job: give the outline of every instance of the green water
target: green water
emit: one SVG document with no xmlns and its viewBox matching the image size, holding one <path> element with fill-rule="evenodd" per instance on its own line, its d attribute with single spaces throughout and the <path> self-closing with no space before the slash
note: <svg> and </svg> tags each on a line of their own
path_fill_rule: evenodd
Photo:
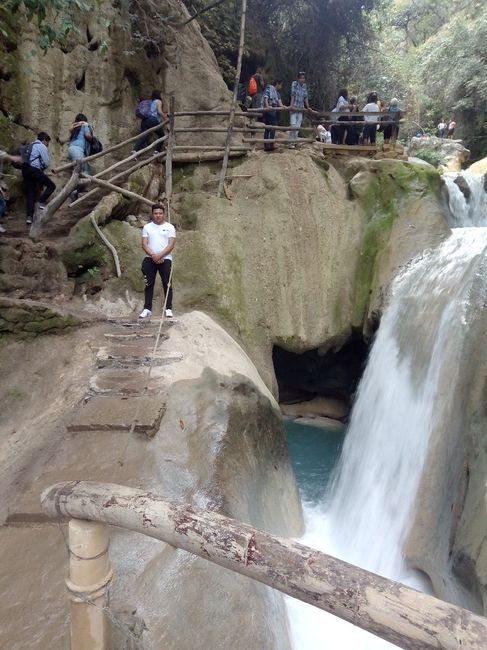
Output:
<svg viewBox="0 0 487 650">
<path fill-rule="evenodd" d="M 287 420 L 285 424 L 287 435 L 289 455 L 296 477 L 302 500 L 311 504 L 317 504 L 323 501 L 332 475 L 333 470 L 340 455 L 345 433 L 345 429 L 338 429 L 334 426 L 318 427 L 298 423 L 292 420 Z"/>
</svg>

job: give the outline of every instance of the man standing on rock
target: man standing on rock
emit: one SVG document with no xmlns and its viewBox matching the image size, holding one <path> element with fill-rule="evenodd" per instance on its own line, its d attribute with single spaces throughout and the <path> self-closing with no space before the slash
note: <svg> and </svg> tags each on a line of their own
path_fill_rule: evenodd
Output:
<svg viewBox="0 0 487 650">
<path fill-rule="evenodd" d="M 146 254 L 142 264 L 142 271 L 145 283 L 145 297 L 144 308 L 138 318 L 146 318 L 152 316 L 152 304 L 155 281 L 158 271 L 162 281 L 164 292 L 167 296 L 165 316 L 172 317 L 172 282 L 170 283 L 172 263 L 172 252 L 174 248 L 176 234 L 174 226 L 166 221 L 166 208 L 160 204 L 153 204 L 151 214 L 151 222 L 145 225 L 142 232 L 142 247 Z"/>
<path fill-rule="evenodd" d="M 290 115 L 290 126 L 295 128 L 295 130 L 289 130 L 289 148 L 296 148 L 296 142 L 298 139 L 299 130 L 303 120 L 303 111 L 306 107 L 307 111 L 313 112 L 309 105 L 308 98 L 308 92 L 305 80 L 305 72 L 299 72 L 296 80 L 292 82 L 291 90 Z M 301 109 L 295 112 L 293 109 Z"/>
</svg>

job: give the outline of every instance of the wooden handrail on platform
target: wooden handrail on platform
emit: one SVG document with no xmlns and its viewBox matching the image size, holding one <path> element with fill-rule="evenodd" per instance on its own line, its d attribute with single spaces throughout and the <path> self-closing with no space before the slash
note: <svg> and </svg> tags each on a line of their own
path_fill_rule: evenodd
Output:
<svg viewBox="0 0 487 650">
<path fill-rule="evenodd" d="M 231 518 L 190 505 L 176 503 L 142 490 L 111 484 L 104 484 L 86 481 L 57 483 L 43 492 L 41 500 L 44 512 L 54 520 L 65 517 L 103 523 L 134 531 L 160 540 L 255 580 L 330 613 L 407 650 L 484 650 L 487 646 L 487 619 L 461 608 L 377 575 L 294 541 L 277 537 Z"/>
<path fill-rule="evenodd" d="M 157 130 L 169 122 L 166 120 L 159 124 L 144 131 L 121 142 L 106 148 L 102 151 L 96 154 L 83 158 L 81 162 L 85 162 L 95 160 L 124 146 L 129 143 L 139 139 L 143 135 L 148 134 Z M 51 169 L 52 173 L 58 173 L 74 167 L 77 161 L 73 161 L 56 168 Z"/>
</svg>

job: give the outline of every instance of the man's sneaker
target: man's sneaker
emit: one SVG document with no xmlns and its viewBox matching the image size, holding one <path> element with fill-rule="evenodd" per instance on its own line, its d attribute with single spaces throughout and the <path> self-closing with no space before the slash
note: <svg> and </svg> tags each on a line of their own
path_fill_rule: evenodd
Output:
<svg viewBox="0 0 487 650">
<path fill-rule="evenodd" d="M 43 210 L 45 210 L 47 208 L 46 204 L 42 203 L 38 203 L 38 209 Z"/>
<path fill-rule="evenodd" d="M 165 316 L 171 318 L 173 317 L 173 313 L 171 309 L 166 309 L 165 312 Z"/>
<path fill-rule="evenodd" d="M 26 219 L 26 224 L 30 225 L 31 223 L 32 225 L 33 217 L 31 216 L 27 216 Z"/>
<path fill-rule="evenodd" d="M 139 318 L 146 318 L 151 316 L 152 314 L 151 310 L 144 308 L 142 312 L 139 314 Z"/>
<path fill-rule="evenodd" d="M 5 233 L 6 231 L 6 229 L 0 225 L 0 233 Z"/>
</svg>

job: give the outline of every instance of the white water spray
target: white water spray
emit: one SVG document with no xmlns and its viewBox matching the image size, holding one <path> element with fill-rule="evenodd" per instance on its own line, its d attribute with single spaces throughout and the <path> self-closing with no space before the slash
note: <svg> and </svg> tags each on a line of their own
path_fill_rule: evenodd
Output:
<svg viewBox="0 0 487 650">
<path fill-rule="evenodd" d="M 467 171 L 462 173 L 453 173 L 445 174 L 443 177 L 448 190 L 449 206 L 451 215 L 450 224 L 453 228 L 474 226 L 479 227 L 487 226 L 487 193 L 485 187 L 484 177 L 480 175 L 469 174 Z"/>
<path fill-rule="evenodd" d="M 478 262 L 487 254 L 487 228 L 457 228 L 443 244 L 417 258 L 394 282 L 391 304 L 384 314 L 359 390 L 337 473 L 326 502 L 313 506 L 305 506 L 307 529 L 303 542 L 369 570 L 417 588 L 428 588 L 405 564 L 402 550 L 414 512 L 414 506 L 428 447 L 429 435 L 442 415 L 442 404 L 447 404 L 455 387 L 455 374 L 470 307 L 469 294 L 478 270 Z M 331 616 L 291 599 L 287 599 L 294 650 L 375 650 L 395 647 Z M 481 222 L 483 217 L 472 215 L 468 202 L 457 200 L 458 185 L 452 182 L 455 194 L 449 208 L 458 224 Z M 478 207 L 485 199 L 482 185 L 482 196 L 474 199 Z"/>
</svg>

